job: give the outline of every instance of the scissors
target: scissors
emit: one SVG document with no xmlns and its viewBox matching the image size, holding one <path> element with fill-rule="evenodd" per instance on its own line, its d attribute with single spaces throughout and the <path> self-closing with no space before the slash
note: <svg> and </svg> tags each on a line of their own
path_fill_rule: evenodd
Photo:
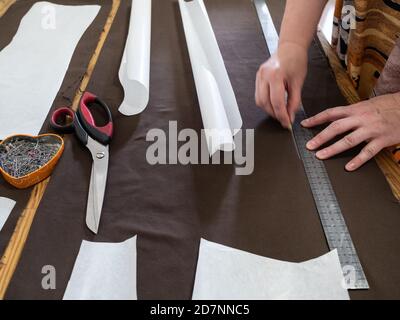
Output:
<svg viewBox="0 0 400 320">
<path fill-rule="evenodd" d="M 86 222 L 87 226 L 93 233 L 97 234 L 99 226 L 105 191 L 107 179 L 109 156 L 109 145 L 113 135 L 113 122 L 111 112 L 107 104 L 95 95 L 89 92 L 84 92 L 77 111 L 75 112 L 66 106 L 55 110 L 50 119 L 50 126 L 59 133 L 74 133 L 80 142 L 90 151 L 93 160 L 86 213 Z M 100 107 L 104 112 L 107 118 L 107 123 L 103 126 L 97 126 L 89 107 L 95 106 Z"/>
</svg>

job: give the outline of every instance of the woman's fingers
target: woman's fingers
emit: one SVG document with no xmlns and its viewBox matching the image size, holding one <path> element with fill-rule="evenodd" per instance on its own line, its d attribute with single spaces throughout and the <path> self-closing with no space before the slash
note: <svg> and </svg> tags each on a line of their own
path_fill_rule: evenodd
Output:
<svg viewBox="0 0 400 320">
<path fill-rule="evenodd" d="M 321 150 L 316 153 L 317 158 L 324 160 L 343 152 L 352 148 L 356 146 L 370 138 L 370 136 L 366 130 L 362 129 L 358 129 L 347 135 L 342 139 L 338 141 L 330 146 Z"/>
<path fill-rule="evenodd" d="M 301 124 L 305 127 L 309 128 L 314 126 L 321 125 L 328 122 L 332 122 L 347 116 L 350 114 L 350 108 L 348 107 L 337 107 L 335 108 L 331 108 L 324 111 L 314 116 L 307 119 L 303 120 Z"/>
<path fill-rule="evenodd" d="M 276 118 L 270 102 L 269 90 L 269 86 L 268 82 L 263 79 L 259 71 L 257 74 L 256 81 L 256 102 L 257 106 L 261 108 L 267 112 L 268 114 L 274 118 Z"/>
<path fill-rule="evenodd" d="M 349 118 L 342 119 L 332 122 L 327 128 L 322 131 L 307 143 L 307 148 L 310 150 L 315 150 L 332 139 L 339 135 L 347 132 L 352 129 L 355 129 L 359 124 L 356 118 L 351 117 Z"/>
<path fill-rule="evenodd" d="M 296 112 L 299 110 L 301 102 L 301 85 L 292 85 L 294 86 L 289 86 L 288 91 L 288 97 L 287 108 L 289 116 L 291 123 L 293 123 L 295 119 Z"/>
<path fill-rule="evenodd" d="M 260 80 L 260 72 L 258 71 L 256 75 L 255 90 L 255 99 L 256 105 L 261 108 L 262 108 L 261 97 L 259 86 Z"/>
<path fill-rule="evenodd" d="M 270 82 L 270 89 L 269 87 L 271 103 L 275 115 L 277 119 L 283 127 L 287 128 L 291 128 L 291 122 L 289 118 L 287 107 L 286 98 L 286 89 L 283 80 L 279 79 L 276 81 Z"/>
<path fill-rule="evenodd" d="M 360 153 L 345 166 L 346 170 L 350 171 L 354 171 L 356 170 L 380 152 L 384 147 L 384 145 L 377 140 L 373 140 L 365 146 Z"/>
</svg>

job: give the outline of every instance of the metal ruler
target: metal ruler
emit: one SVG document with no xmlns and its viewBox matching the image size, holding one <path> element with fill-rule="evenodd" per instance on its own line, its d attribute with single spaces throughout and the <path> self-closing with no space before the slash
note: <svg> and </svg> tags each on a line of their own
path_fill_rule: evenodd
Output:
<svg viewBox="0 0 400 320">
<path fill-rule="evenodd" d="M 302 127 L 300 123 L 307 117 L 302 105 L 296 116 L 293 126 L 293 137 L 298 154 L 302 161 L 326 238 L 328 245 L 331 250 L 337 249 L 339 258 L 345 278 L 345 283 L 348 289 L 368 289 L 369 286 L 354 246 L 343 216 L 337 199 L 323 161 L 318 160 L 313 153 L 306 148 L 306 143 L 314 137 L 311 131 Z M 279 38 L 271 16 L 267 6 L 264 0 L 253 0 L 261 25 L 267 45 L 271 54 L 277 50 L 278 46 Z"/>
</svg>

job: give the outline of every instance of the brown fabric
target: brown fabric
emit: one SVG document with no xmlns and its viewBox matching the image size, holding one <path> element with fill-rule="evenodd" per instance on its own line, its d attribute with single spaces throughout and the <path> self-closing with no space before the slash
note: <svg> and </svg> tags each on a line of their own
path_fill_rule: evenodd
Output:
<svg viewBox="0 0 400 320">
<path fill-rule="evenodd" d="M 124 96 L 117 76 L 128 28 L 130 2 L 123 1 L 88 89 L 102 97 L 113 109 L 116 131 L 110 151 L 111 156 L 108 182 L 99 234 L 95 237 L 86 227 L 84 221 L 91 162 L 89 154 L 73 137 L 68 139 L 65 153 L 53 176 L 37 214 L 25 249 L 6 296 L 9 299 L 61 299 L 65 290 L 82 240 L 107 241 L 122 241 L 138 233 L 138 299 L 191 299 L 200 237 L 267 257 L 292 261 L 303 261 L 326 253 L 328 249 L 326 242 L 301 163 L 297 157 L 290 134 L 256 107 L 254 101 L 254 82 L 257 69 L 268 56 L 266 47 L 253 5 L 249 0 L 209 0 L 205 2 L 241 111 L 245 128 L 255 128 L 255 172 L 249 176 L 235 176 L 231 165 L 202 165 L 186 166 L 178 165 L 150 166 L 145 159 L 146 149 L 151 143 L 145 141 L 146 132 L 153 128 L 167 129 L 169 120 L 178 120 L 178 128 L 192 128 L 200 132 L 202 124 L 177 1 L 173 0 L 154 0 L 153 8 L 152 45 L 151 68 L 151 98 L 147 109 L 137 117 L 124 117 L 116 111 Z M 400 298 L 400 275 L 398 268 L 400 261 L 400 213 L 383 176 L 372 161 L 354 174 L 346 173 L 343 168 L 350 155 L 327 161 L 327 167 L 351 233 L 371 286 L 371 290 L 351 292 L 352 298 Z M 313 114 L 325 108 L 345 103 L 339 92 L 325 58 L 315 42 L 310 51 L 310 71 L 305 85 L 303 99 L 308 113 Z M 57 290 L 42 290 L 41 283 L 43 265 L 55 265 L 57 273 Z M 270 0 L 269 5 L 276 23 L 280 22 L 285 2 L 280 0 Z"/>
<path fill-rule="evenodd" d="M 68 5 L 81 4 L 102 4 L 102 8 L 94 21 L 80 41 L 77 47 L 59 92 L 52 106 L 69 105 L 74 97 L 83 76 L 85 72 L 91 56 L 97 44 L 98 39 L 108 15 L 108 11 L 110 10 L 111 0 L 94 1 L 59 0 L 51 2 Z M 15 228 L 18 218 L 25 207 L 29 198 L 32 188 L 24 190 L 18 190 L 6 183 L 4 179 L 0 177 L 0 196 L 11 198 L 17 202 L 15 207 L 4 227 L 0 233 L 0 255 L 1 257 Z M 15 3 L 0 20 L 0 51 L 8 45 L 17 31 L 20 22 L 22 18 L 36 1 L 28 0 L 24 0 Z M 48 126 L 46 121 L 41 131 L 43 133 L 48 131 Z"/>
</svg>

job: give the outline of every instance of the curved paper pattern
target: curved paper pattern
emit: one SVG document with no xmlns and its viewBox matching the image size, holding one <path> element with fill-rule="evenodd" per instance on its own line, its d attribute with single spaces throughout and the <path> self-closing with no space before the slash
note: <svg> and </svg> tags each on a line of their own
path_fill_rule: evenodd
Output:
<svg viewBox="0 0 400 320">
<path fill-rule="evenodd" d="M 207 140 L 208 149 L 210 154 L 214 154 L 217 150 L 230 151 L 234 150 L 234 145 L 233 136 L 242 126 L 242 121 L 235 95 L 216 39 L 205 7 L 202 0 L 194 0 L 186 3 L 184 0 L 179 0 L 180 9 L 189 53 L 204 127 Z"/>
<path fill-rule="evenodd" d="M 343 275 L 336 249 L 318 258 L 300 263 L 285 262 L 260 256 L 201 239 L 193 296 L 193 300 L 232 300 L 316 300 L 349 300 L 348 292 L 345 286 Z"/>
<path fill-rule="evenodd" d="M 120 243 L 106 243 L 83 241 L 73 269 L 72 274 L 63 298 L 65 300 L 137 300 L 136 283 L 136 236 Z"/>
<path fill-rule="evenodd" d="M 17 32 L 11 43 L 0 52 L 0 139 L 15 134 L 26 134 L 37 135 L 43 124 L 62 83 L 74 51 L 81 37 L 97 15 L 100 9 L 99 5 L 71 6 L 58 5 L 48 2 L 36 2 L 22 19 Z"/>
<path fill-rule="evenodd" d="M 124 90 L 124 100 L 118 110 L 123 114 L 129 116 L 137 114 L 143 111 L 147 105 L 149 100 L 149 84 L 150 62 L 151 26 L 151 10 L 152 0 L 132 0 L 132 6 L 131 11 L 129 31 L 121 64 L 119 71 L 119 78 Z"/>
<path fill-rule="evenodd" d="M 0 197 L 0 231 L 1 231 L 10 214 L 14 207 L 16 203 L 15 201 L 4 197 Z"/>
</svg>

